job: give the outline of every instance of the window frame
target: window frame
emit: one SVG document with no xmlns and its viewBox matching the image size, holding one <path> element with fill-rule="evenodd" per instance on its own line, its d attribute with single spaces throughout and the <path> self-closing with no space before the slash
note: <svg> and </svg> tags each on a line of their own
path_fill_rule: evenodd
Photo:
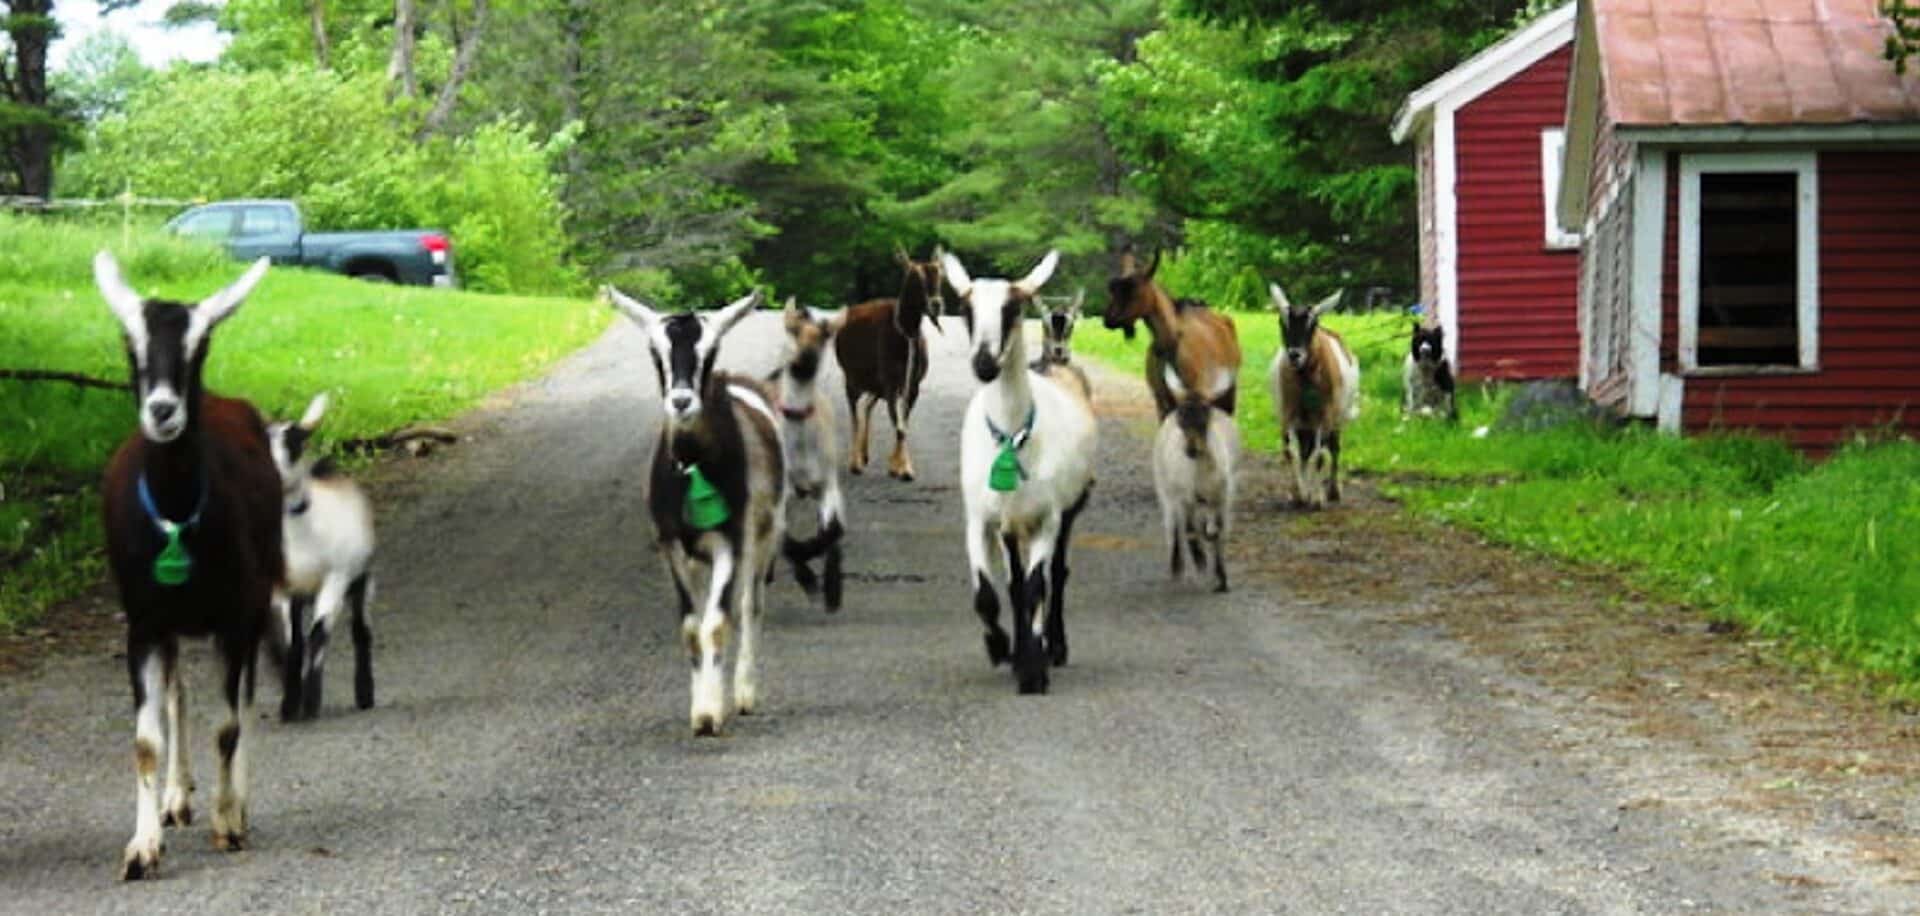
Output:
<svg viewBox="0 0 1920 916">
<path fill-rule="evenodd" d="M 1557 204 L 1564 178 L 1565 134 L 1564 127 L 1543 127 L 1540 132 L 1540 154 L 1543 200 L 1544 247 L 1550 251 L 1578 250 L 1583 242 L 1581 232 L 1564 230 L 1559 224 Z"/>
<path fill-rule="evenodd" d="M 1795 374 L 1819 372 L 1819 210 L 1818 157 L 1814 151 L 1790 152 L 1687 153 L 1680 155 L 1678 233 L 1678 357 L 1681 373 L 1694 376 Z M 1797 364 L 1700 365 L 1698 350 L 1700 298 L 1700 187 L 1702 174 L 1789 173 L 1796 176 L 1796 325 L 1798 352 Z"/>
</svg>

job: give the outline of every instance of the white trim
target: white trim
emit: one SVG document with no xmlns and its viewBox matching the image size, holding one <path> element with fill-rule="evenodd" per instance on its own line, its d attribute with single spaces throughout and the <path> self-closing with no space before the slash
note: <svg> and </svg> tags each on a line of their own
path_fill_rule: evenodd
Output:
<svg viewBox="0 0 1920 916">
<path fill-rule="evenodd" d="M 1566 146 L 1563 155 L 1563 174 L 1576 176 L 1576 180 L 1564 181 L 1555 208 L 1555 214 L 1562 227 L 1574 231 L 1591 222 L 1590 195 L 1596 145 L 1598 141 L 1600 80 L 1597 48 L 1594 37 L 1596 29 L 1591 0 L 1579 0 L 1577 7 L 1576 39 L 1569 73 L 1564 121 L 1567 128 Z"/>
<path fill-rule="evenodd" d="M 1582 240 L 1579 233 L 1566 231 L 1559 224 L 1556 205 L 1564 175 L 1562 169 L 1564 158 L 1565 130 L 1560 125 L 1540 129 L 1540 155 L 1542 186 L 1544 245 L 1550 251 L 1577 250 Z"/>
<path fill-rule="evenodd" d="M 1740 143 L 1823 144 L 1855 142 L 1920 142 L 1920 123 L 1910 122 L 1894 123 L 1874 122 L 1824 125 L 1810 124 L 1766 125 L 1666 126 L 1616 126 L 1615 135 L 1622 140 L 1682 144 Z"/>
<path fill-rule="evenodd" d="M 1629 333 L 1629 415 L 1650 417 L 1659 408 L 1660 388 L 1659 358 L 1664 264 L 1664 232 L 1666 225 L 1667 151 L 1642 147 L 1636 150 L 1630 265 L 1631 270 Z"/>
<path fill-rule="evenodd" d="M 1788 172 L 1797 174 L 1797 301 L 1798 370 L 1814 370 L 1818 367 L 1819 267 L 1819 206 L 1817 154 L 1811 151 L 1791 152 L 1687 153 L 1680 157 L 1679 215 L 1678 318 L 1679 365 L 1682 372 L 1698 371 L 1699 254 L 1700 176 L 1704 173 Z M 1723 373 L 1730 367 L 1711 367 Z"/>
<path fill-rule="evenodd" d="M 1664 433 L 1678 434 L 1682 432 L 1685 382 L 1683 377 L 1663 373 L 1657 376 L 1658 392 L 1656 418 L 1658 430 Z"/>
<path fill-rule="evenodd" d="M 1435 312 L 1444 330 L 1444 343 L 1449 364 L 1459 371 L 1458 271 L 1458 202 L 1456 186 L 1458 167 L 1453 107 L 1443 107 L 1434 123 L 1434 202 L 1437 237 L 1435 248 L 1435 270 L 1437 297 Z"/>
<path fill-rule="evenodd" d="M 1420 121 L 1431 112 L 1437 122 L 1443 109 L 1455 110 L 1526 69 L 1573 39 L 1575 3 L 1569 2 L 1486 49 L 1410 94 L 1397 113 L 1392 125 L 1392 138 L 1397 143 L 1404 142 Z"/>
</svg>

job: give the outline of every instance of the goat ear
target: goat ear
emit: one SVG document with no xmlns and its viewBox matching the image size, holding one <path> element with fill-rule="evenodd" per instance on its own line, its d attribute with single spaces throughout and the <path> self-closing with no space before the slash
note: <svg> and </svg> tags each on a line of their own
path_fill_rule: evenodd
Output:
<svg viewBox="0 0 1920 916">
<path fill-rule="evenodd" d="M 1310 313 L 1317 318 L 1329 311 L 1339 303 L 1342 295 L 1341 291 L 1337 290 L 1313 306 Z"/>
<path fill-rule="evenodd" d="M 323 392 L 316 395 L 309 404 L 298 425 L 302 429 L 310 433 L 317 428 L 329 405 L 329 397 L 327 393 Z"/>
<path fill-rule="evenodd" d="M 1186 394 L 1186 390 L 1180 379 L 1176 367 L 1171 364 L 1163 364 L 1163 379 L 1170 393 L 1177 399 L 1184 398 Z"/>
<path fill-rule="evenodd" d="M 969 298 L 972 286 L 972 279 L 958 258 L 952 254 L 943 250 L 940 253 L 940 260 L 945 280 L 962 299 Z"/>
<path fill-rule="evenodd" d="M 1291 310 L 1291 303 L 1284 291 L 1278 283 L 1270 282 L 1269 287 L 1270 298 L 1276 310 L 1283 313 Z"/>
<path fill-rule="evenodd" d="M 651 334 L 659 322 L 659 315 L 654 309 L 633 298 L 626 295 L 610 285 L 603 285 L 601 289 L 601 299 L 625 315 L 645 332 Z"/>
<path fill-rule="evenodd" d="M 1081 315 L 1085 299 L 1086 292 L 1084 287 L 1078 287 L 1068 310 L 1076 319 Z"/>
<path fill-rule="evenodd" d="M 719 310 L 714 320 L 714 337 L 716 341 L 731 330 L 749 313 L 758 307 L 764 301 L 760 290 L 755 289 L 746 296 L 733 302 Z"/>
<path fill-rule="evenodd" d="M 97 253 L 93 261 L 93 270 L 97 288 L 117 318 L 130 338 L 140 339 L 145 337 L 144 300 L 125 281 L 117 263 L 108 251 L 104 249 Z"/>
<path fill-rule="evenodd" d="M 893 248 L 892 256 L 896 264 L 902 267 L 907 266 L 910 262 L 910 256 L 904 248 L 897 241 Z"/>
<path fill-rule="evenodd" d="M 1034 296 L 1038 291 L 1051 277 L 1058 265 L 1059 255 L 1058 250 L 1049 250 L 1039 263 L 1024 277 L 1012 285 L 1027 296 Z"/>
<path fill-rule="evenodd" d="M 807 310 L 801 309 L 795 296 L 789 296 L 783 305 L 782 312 L 784 327 L 789 331 L 793 331 L 810 319 Z"/>
<path fill-rule="evenodd" d="M 270 259 L 264 256 L 255 261 L 243 275 L 231 284 L 201 301 L 193 311 L 192 325 L 209 330 L 230 315 L 246 298 L 264 276 L 270 265 Z"/>
<path fill-rule="evenodd" d="M 826 333 L 830 336 L 835 333 L 843 326 L 845 318 L 845 309 L 827 310 L 809 307 L 805 311 L 811 321 L 821 326 Z"/>
</svg>

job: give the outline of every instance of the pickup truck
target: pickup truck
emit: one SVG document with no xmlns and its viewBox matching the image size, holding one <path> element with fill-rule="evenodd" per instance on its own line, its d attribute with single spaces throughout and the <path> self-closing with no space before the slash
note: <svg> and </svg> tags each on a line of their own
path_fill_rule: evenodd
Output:
<svg viewBox="0 0 1920 916">
<path fill-rule="evenodd" d="M 449 237 L 440 230 L 407 230 L 347 232 L 307 232 L 298 206 L 290 200 L 235 200 L 205 204 L 182 212 L 165 225 L 171 233 L 222 243 L 237 259 L 250 260 L 266 255 L 276 264 L 318 267 L 369 281 L 443 287 L 457 286 Z"/>
</svg>

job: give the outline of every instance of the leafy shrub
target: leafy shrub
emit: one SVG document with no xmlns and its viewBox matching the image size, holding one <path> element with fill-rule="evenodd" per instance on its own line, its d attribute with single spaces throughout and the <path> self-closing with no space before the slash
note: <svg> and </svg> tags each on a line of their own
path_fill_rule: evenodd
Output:
<svg viewBox="0 0 1920 916">
<path fill-rule="evenodd" d="M 498 292 L 558 292 L 576 289 L 579 280 L 567 264 L 558 182 L 549 169 L 549 157 L 571 139 L 567 133 L 544 145 L 526 126 L 505 119 L 484 125 L 465 138 L 414 143 L 406 110 L 386 102 L 383 78 L 376 73 L 351 76 L 301 67 L 276 70 L 177 69 L 148 84 L 130 98 L 124 114 L 103 119 L 83 152 L 67 158 L 60 172 L 62 194 L 109 197 L 129 185 L 140 195 L 197 199 L 260 197 L 291 198 L 300 202 L 311 226 L 321 229 L 439 228 L 451 233 L 463 279 L 475 289 Z"/>
</svg>

